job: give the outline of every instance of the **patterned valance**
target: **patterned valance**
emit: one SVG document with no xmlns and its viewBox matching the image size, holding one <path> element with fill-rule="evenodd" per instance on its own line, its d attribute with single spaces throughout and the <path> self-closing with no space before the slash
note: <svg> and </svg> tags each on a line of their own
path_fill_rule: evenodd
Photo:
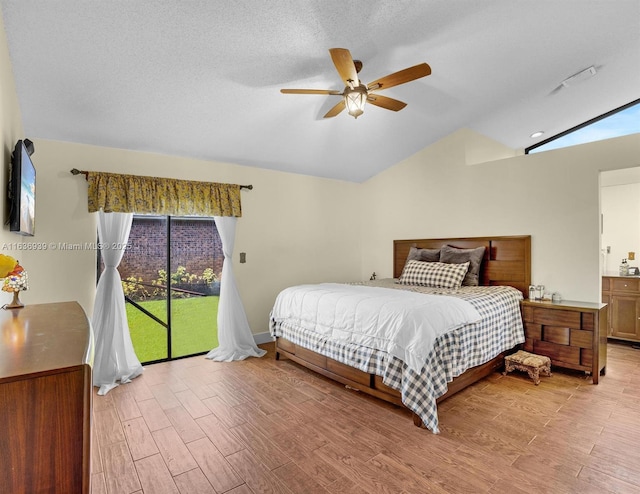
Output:
<svg viewBox="0 0 640 494">
<path fill-rule="evenodd" d="M 241 210 L 240 185 L 163 178 L 98 172 L 88 172 L 88 212 L 96 212 L 101 209 L 107 212 L 130 212 L 139 214 L 217 216 L 242 216 Z"/>
</svg>

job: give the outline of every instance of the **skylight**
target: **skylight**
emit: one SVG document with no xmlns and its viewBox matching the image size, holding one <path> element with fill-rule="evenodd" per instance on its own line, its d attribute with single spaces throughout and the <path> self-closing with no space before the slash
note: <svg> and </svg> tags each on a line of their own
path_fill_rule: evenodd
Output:
<svg viewBox="0 0 640 494">
<path fill-rule="evenodd" d="M 602 140 L 636 133 L 640 133 L 640 100 L 637 100 L 622 107 L 602 115 L 564 132 L 525 149 L 525 154 L 534 153 Z"/>
</svg>

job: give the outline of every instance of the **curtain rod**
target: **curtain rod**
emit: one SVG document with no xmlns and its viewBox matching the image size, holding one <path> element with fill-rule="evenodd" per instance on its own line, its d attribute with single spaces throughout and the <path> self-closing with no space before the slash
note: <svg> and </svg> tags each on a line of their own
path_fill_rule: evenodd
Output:
<svg viewBox="0 0 640 494">
<path fill-rule="evenodd" d="M 88 176 L 89 172 L 87 171 L 79 170 L 75 168 L 73 168 L 70 172 L 71 174 L 76 175 L 81 174 L 85 176 L 85 179 L 88 179 Z M 251 190 L 253 189 L 253 185 L 239 185 L 240 189 L 246 189 Z"/>
</svg>

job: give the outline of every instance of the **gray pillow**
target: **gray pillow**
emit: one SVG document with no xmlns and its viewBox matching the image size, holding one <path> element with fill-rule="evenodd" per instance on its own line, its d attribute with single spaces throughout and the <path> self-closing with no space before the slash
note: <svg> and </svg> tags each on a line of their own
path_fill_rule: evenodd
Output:
<svg viewBox="0 0 640 494">
<path fill-rule="evenodd" d="M 440 261 L 440 249 L 419 249 L 415 246 L 411 246 L 408 256 L 406 261 L 414 260 L 418 261 L 429 262 L 436 262 Z"/>
<path fill-rule="evenodd" d="M 459 264 L 469 261 L 470 263 L 469 268 L 462 283 L 463 286 L 479 286 L 479 275 L 481 263 L 484 256 L 485 250 L 484 246 L 472 249 L 461 249 L 445 245 L 440 250 L 440 262 Z"/>
</svg>

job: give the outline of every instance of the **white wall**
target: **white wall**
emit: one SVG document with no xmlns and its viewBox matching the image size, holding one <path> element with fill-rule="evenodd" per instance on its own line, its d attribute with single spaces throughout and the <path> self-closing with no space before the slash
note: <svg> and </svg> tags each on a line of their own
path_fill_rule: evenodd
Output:
<svg viewBox="0 0 640 494">
<path fill-rule="evenodd" d="M 363 274 L 374 270 L 384 276 L 392 275 L 392 240 L 397 239 L 531 234 L 532 238 L 532 278 L 534 283 L 543 284 L 551 291 L 559 291 L 565 299 L 598 302 L 600 298 L 600 230 L 599 171 L 632 167 L 640 164 L 640 134 L 633 135 L 541 153 L 513 157 L 471 166 L 466 165 L 468 131 L 464 130 L 453 134 L 364 183 L 363 201 L 368 212 L 362 218 Z"/>
</svg>

